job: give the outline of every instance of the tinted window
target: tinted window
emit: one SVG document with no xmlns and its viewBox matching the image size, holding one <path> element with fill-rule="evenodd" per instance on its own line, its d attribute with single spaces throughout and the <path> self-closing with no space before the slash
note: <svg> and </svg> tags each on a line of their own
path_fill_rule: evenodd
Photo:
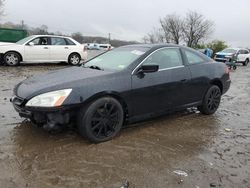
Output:
<svg viewBox="0 0 250 188">
<path fill-rule="evenodd" d="M 198 55 L 194 53 L 189 51 L 185 51 L 186 56 L 189 63 L 190 64 L 196 64 L 204 62 L 204 59 L 199 56 Z"/>
<path fill-rule="evenodd" d="M 66 45 L 66 40 L 65 42 L 64 38 L 52 37 L 51 40 L 51 45 Z"/>
<path fill-rule="evenodd" d="M 165 49 L 161 49 L 155 52 L 146 59 L 143 64 L 154 64 L 159 65 L 159 69 L 163 69 L 170 68 L 174 67 L 181 66 L 183 65 L 181 56 L 180 51 L 178 48 L 163 48 Z"/>
<path fill-rule="evenodd" d="M 67 43 L 67 45 L 75 45 L 75 44 L 72 40 L 65 38 L 65 39 Z"/>
</svg>

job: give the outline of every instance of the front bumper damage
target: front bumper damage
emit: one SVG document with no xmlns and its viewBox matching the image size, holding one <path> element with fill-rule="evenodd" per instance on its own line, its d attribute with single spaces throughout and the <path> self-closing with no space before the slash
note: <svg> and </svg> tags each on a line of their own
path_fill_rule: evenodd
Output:
<svg viewBox="0 0 250 188">
<path fill-rule="evenodd" d="M 34 108 L 27 107 L 24 105 L 28 102 L 26 100 L 16 96 L 15 96 L 10 99 L 15 109 L 19 114 L 21 117 L 30 119 L 32 123 L 33 123 L 44 128 L 44 129 L 49 131 L 53 130 L 57 130 L 63 128 L 63 127 L 71 124 L 76 118 L 74 117 L 76 113 L 76 107 L 70 106 L 63 107 L 49 108 L 42 108 L 32 107 Z"/>
</svg>

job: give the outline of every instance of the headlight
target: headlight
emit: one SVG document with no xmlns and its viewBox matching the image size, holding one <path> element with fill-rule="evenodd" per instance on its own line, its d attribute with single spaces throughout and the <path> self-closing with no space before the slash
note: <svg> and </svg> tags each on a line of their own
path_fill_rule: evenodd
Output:
<svg viewBox="0 0 250 188">
<path fill-rule="evenodd" d="M 71 93 L 72 89 L 63 89 L 65 90 L 60 90 L 46 93 L 36 96 L 31 99 L 27 102 L 26 106 L 31 107 L 57 107 L 62 105 L 65 100 L 69 95 Z"/>
</svg>

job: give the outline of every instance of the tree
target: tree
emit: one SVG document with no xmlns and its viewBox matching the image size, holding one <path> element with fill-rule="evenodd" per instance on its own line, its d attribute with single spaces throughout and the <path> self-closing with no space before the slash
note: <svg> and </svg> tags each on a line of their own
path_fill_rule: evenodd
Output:
<svg viewBox="0 0 250 188">
<path fill-rule="evenodd" d="M 168 42 L 172 42 L 176 44 L 179 44 L 182 36 L 183 26 L 183 21 L 180 16 L 176 15 L 177 14 L 171 14 L 173 15 L 168 15 L 165 17 L 166 18 L 160 19 L 160 23 L 165 35 L 165 40 Z"/>
<path fill-rule="evenodd" d="M 144 43 L 162 43 L 166 42 L 166 41 L 163 30 L 160 28 L 161 29 L 154 28 L 152 31 L 145 36 L 144 36 L 142 40 L 143 40 Z"/>
<path fill-rule="evenodd" d="M 84 38 L 82 34 L 79 32 L 75 32 L 77 33 L 72 33 L 72 36 L 71 37 L 80 43 L 83 43 L 84 42 Z"/>
<path fill-rule="evenodd" d="M 32 35 L 45 35 L 49 34 L 48 30 L 48 26 L 44 25 L 42 25 L 39 27 L 29 29 L 29 33 Z"/>
<path fill-rule="evenodd" d="M 228 46 L 225 41 L 217 40 L 213 40 L 213 41 L 207 44 L 206 46 L 211 49 L 212 49 L 214 53 L 218 52 L 228 47 Z"/>
<path fill-rule="evenodd" d="M 208 20 L 202 15 L 194 11 L 189 11 L 191 12 L 188 12 L 185 19 L 184 18 L 183 30 L 183 34 L 184 40 L 186 43 L 188 47 L 194 47 L 200 43 L 198 42 L 200 42 L 205 39 L 212 33 L 213 29 L 213 22 L 209 20 Z"/>
</svg>

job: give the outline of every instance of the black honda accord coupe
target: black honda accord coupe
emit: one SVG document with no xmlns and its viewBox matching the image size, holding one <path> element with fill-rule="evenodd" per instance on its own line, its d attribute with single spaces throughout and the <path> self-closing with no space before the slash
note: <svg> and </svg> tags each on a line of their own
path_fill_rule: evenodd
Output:
<svg viewBox="0 0 250 188">
<path fill-rule="evenodd" d="M 197 51 L 181 46 L 168 44 L 148 45 L 133 45 L 117 48 L 100 55 L 90 60 L 81 67 L 73 67 L 55 71 L 44 74 L 31 77 L 18 84 L 14 90 L 14 95 L 11 100 L 17 112 L 23 117 L 28 118 L 34 123 L 48 129 L 52 129 L 56 127 L 61 127 L 68 124 L 76 124 L 81 135 L 96 143 L 106 141 L 112 139 L 120 130 L 125 125 L 148 118 L 191 107 L 197 107 L 200 112 L 207 115 L 215 113 L 219 106 L 222 94 L 228 91 L 230 84 L 230 80 L 228 68 L 222 63 L 216 62 Z"/>
</svg>

